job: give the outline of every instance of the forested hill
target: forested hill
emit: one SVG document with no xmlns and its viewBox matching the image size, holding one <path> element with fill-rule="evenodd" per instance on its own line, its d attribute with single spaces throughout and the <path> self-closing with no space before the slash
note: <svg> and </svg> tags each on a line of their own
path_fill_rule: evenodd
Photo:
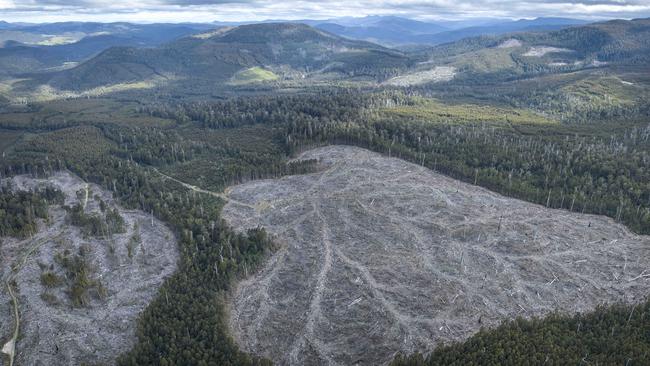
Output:
<svg viewBox="0 0 650 366">
<path fill-rule="evenodd" d="M 501 36 L 484 36 L 467 38 L 456 42 L 440 45 L 420 52 L 417 56 L 422 63 L 451 66 L 456 68 L 461 78 L 464 76 L 480 74 L 493 76 L 492 81 L 498 81 L 508 77 L 525 77 L 542 73 L 558 73 L 610 66 L 648 65 L 650 61 L 650 19 L 637 19 L 633 20 L 615 20 L 544 32 L 525 32 L 513 33 Z"/>
<path fill-rule="evenodd" d="M 402 53 L 367 42 L 349 40 L 302 24 L 268 23 L 222 28 L 183 38 L 156 48 L 142 49 L 126 47 L 111 48 L 92 59 L 74 68 L 57 73 L 49 83 L 60 89 L 77 90 L 112 84 L 141 81 L 157 77 L 169 79 L 180 78 L 225 82 L 237 72 L 251 67 L 264 67 L 273 70 L 282 69 L 288 73 L 304 74 L 312 72 L 342 74 L 349 76 L 360 75 L 373 76 L 409 66 L 412 61 Z"/>
<path fill-rule="evenodd" d="M 482 80 L 500 81 L 551 73 L 562 73 L 613 66 L 646 65 L 650 60 L 650 19 L 618 20 L 543 32 L 522 32 L 499 36 L 474 37 L 412 53 L 400 52 L 368 42 L 351 40 L 303 24 L 281 23 L 252 24 L 235 27 L 224 27 L 190 36 L 153 48 L 114 47 L 73 68 L 54 73 L 51 77 L 39 80 L 59 90 L 83 90 L 116 84 L 150 82 L 154 80 L 168 84 L 181 80 L 215 86 L 227 86 L 242 80 L 253 83 L 271 80 L 302 82 L 360 81 L 381 82 L 396 76 L 412 74 L 441 66 L 453 68 L 456 82 L 474 82 Z"/>
<path fill-rule="evenodd" d="M 63 23 L 29 24 L 6 23 L 6 29 L 0 28 L 0 76 L 13 76 L 28 73 L 46 72 L 65 68 L 74 63 L 83 61 L 110 47 L 119 46 L 144 47 L 153 47 L 208 29 L 209 25 L 201 24 L 141 24 L 123 23 L 61 22 Z"/>
<path fill-rule="evenodd" d="M 424 52 L 433 56 L 442 55 L 458 55 L 466 52 L 479 50 L 483 48 L 498 47 L 504 40 L 515 39 L 529 46 L 538 44 L 569 49 L 579 52 L 583 56 L 592 55 L 606 58 L 610 55 L 617 53 L 624 55 L 647 52 L 650 47 L 650 18 L 626 20 L 620 19 L 544 32 L 518 32 L 495 37 L 489 36 L 469 37 L 462 40 L 432 47 Z M 514 48 L 514 45 L 502 45 L 502 48 Z"/>
</svg>

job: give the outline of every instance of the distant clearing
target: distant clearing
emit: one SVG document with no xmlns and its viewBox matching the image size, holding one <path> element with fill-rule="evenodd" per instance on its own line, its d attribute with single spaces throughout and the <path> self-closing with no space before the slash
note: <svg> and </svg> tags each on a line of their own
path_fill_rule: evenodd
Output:
<svg viewBox="0 0 650 366">
<path fill-rule="evenodd" d="M 416 72 L 414 73 L 403 75 L 390 79 L 384 83 L 388 85 L 401 86 L 419 85 L 434 82 L 440 82 L 452 80 L 456 73 L 455 67 L 445 66 L 437 66 L 430 70 Z"/>
<path fill-rule="evenodd" d="M 514 48 L 523 46 L 521 41 L 517 39 L 512 38 L 504 41 L 496 47 L 499 48 Z"/>
<path fill-rule="evenodd" d="M 37 45 L 46 46 L 51 46 L 67 44 L 74 43 L 80 40 L 79 39 L 78 37 L 62 36 L 53 36 L 46 39 L 36 43 Z"/>
<path fill-rule="evenodd" d="M 277 80 L 279 77 L 273 72 L 260 67 L 254 67 L 241 71 L 235 74 L 231 79 L 231 84 L 236 85 L 259 83 L 273 81 Z"/>
<path fill-rule="evenodd" d="M 650 238 L 633 234 L 609 218 L 551 209 L 506 197 L 449 178 L 416 165 L 354 147 L 332 146 L 308 151 L 299 158 L 320 159 L 325 169 L 315 174 L 256 181 L 232 187 L 228 194 L 233 200 L 223 208 L 223 217 L 238 230 L 263 226 L 283 247 L 270 259 L 261 271 L 238 286 L 231 302 L 231 330 L 243 349 L 269 358 L 281 365 L 378 365 L 388 363 L 396 352 L 427 352 L 441 342 L 465 339 L 483 327 L 492 327 L 507 319 L 547 315 L 553 311 L 586 312 L 603 303 L 642 301 L 650 288 L 650 279 L 645 275 L 650 258 Z"/>
<path fill-rule="evenodd" d="M 81 91 L 63 90 L 55 88 L 50 85 L 41 85 L 34 91 L 26 94 L 18 93 L 16 95 L 6 94 L 13 103 L 22 104 L 33 102 L 43 102 L 64 99 L 68 99 L 92 97 L 96 97 L 118 92 L 133 90 L 151 89 L 164 84 L 174 78 L 172 77 L 155 77 L 147 80 L 107 85 L 97 87 Z"/>
<path fill-rule="evenodd" d="M 558 123 L 527 110 L 504 107 L 498 107 L 485 105 L 469 104 L 447 104 L 431 100 L 423 100 L 419 104 L 411 105 L 398 106 L 386 108 L 384 112 L 388 114 L 393 114 L 421 121 L 435 123 L 452 123 L 456 124 L 469 123 L 486 123 L 497 124 L 520 123 L 537 124 Z"/>
<path fill-rule="evenodd" d="M 193 38 L 202 39 L 208 39 L 215 36 L 222 35 L 233 29 L 235 27 L 223 27 L 212 31 L 196 34 L 192 36 Z"/>
<path fill-rule="evenodd" d="M 567 96 L 567 100 L 574 106 L 596 106 L 600 107 L 617 106 L 631 106 L 649 96 L 649 93 L 643 88 L 630 83 L 623 82 L 620 78 L 612 76 L 594 76 L 569 85 L 561 89 Z"/>
<path fill-rule="evenodd" d="M 485 48 L 475 51 L 465 53 L 461 55 L 454 56 L 450 58 L 451 64 L 460 70 L 466 70 L 479 73 L 488 73 L 515 68 L 518 67 L 512 57 L 512 50 L 508 48 Z"/>
<path fill-rule="evenodd" d="M 541 57 L 547 54 L 552 53 L 559 53 L 576 52 L 570 49 L 545 46 L 533 46 L 528 51 L 523 54 L 523 56 L 534 57 Z"/>
</svg>

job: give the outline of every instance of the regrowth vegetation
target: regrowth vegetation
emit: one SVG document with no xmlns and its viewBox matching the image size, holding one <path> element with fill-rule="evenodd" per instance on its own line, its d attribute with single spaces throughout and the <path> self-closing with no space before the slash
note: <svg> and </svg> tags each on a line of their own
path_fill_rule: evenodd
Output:
<svg viewBox="0 0 650 366">
<path fill-rule="evenodd" d="M 254 67 L 241 71 L 235 74 L 231 79 L 231 83 L 234 85 L 243 85 L 253 83 L 257 83 L 273 81 L 277 80 L 279 77 L 273 72 L 260 67 Z"/>
</svg>

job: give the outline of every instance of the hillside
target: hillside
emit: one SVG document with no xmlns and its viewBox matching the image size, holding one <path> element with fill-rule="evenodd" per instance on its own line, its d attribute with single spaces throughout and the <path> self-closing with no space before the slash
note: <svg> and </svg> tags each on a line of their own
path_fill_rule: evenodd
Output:
<svg viewBox="0 0 650 366">
<path fill-rule="evenodd" d="M 566 18 L 538 18 L 530 20 L 522 19 L 514 21 L 509 21 L 466 27 L 430 34 L 425 34 L 417 35 L 411 38 L 410 43 L 435 45 L 457 41 L 468 37 L 487 36 L 496 36 L 514 32 L 532 32 L 557 30 L 573 26 L 586 25 L 588 21 Z"/>
<path fill-rule="evenodd" d="M 316 85 L 415 87 L 419 88 L 472 86 L 474 95 L 479 92 L 478 85 L 489 86 L 487 94 L 494 94 L 495 85 L 553 75 L 611 70 L 617 78 L 626 81 L 625 73 L 632 67 L 638 75 L 648 66 L 650 30 L 648 18 L 629 21 L 623 20 L 597 23 L 551 31 L 509 33 L 504 35 L 472 37 L 412 52 L 399 51 L 369 42 L 348 39 L 304 24 L 286 23 L 264 23 L 223 27 L 188 36 L 154 47 L 120 46 L 124 42 L 112 35 L 87 37 L 76 43 L 53 46 L 34 46 L 12 43 L 0 50 L 0 62 L 7 78 L 0 87 L 0 91 L 6 99 L 20 102 L 92 96 L 154 88 L 181 96 L 288 88 L 306 89 Z M 20 73 L 20 69 L 40 69 L 46 72 L 28 74 Z M 119 45 L 100 52 L 96 50 L 112 43 Z M 76 61 L 98 52 L 96 56 L 82 62 Z"/>
<path fill-rule="evenodd" d="M 15 41 L 31 45 L 49 46 L 74 43 L 88 37 L 104 35 L 109 35 L 126 40 L 138 41 L 142 45 L 151 46 L 170 41 L 179 37 L 209 29 L 211 25 L 195 23 L 175 24 L 158 23 L 148 24 L 138 24 L 122 22 L 112 23 L 82 22 L 63 22 L 59 23 L 31 24 L 7 23 L 5 27 L 0 26 L 0 44 L 9 41 Z"/>
<path fill-rule="evenodd" d="M 417 37 L 424 35 L 431 35 L 450 30 L 446 27 L 435 23 L 430 23 L 392 16 L 385 17 L 371 17 L 363 18 L 364 22 L 360 21 L 347 25 L 343 22 L 333 21 L 316 24 L 315 27 L 344 37 L 375 42 L 383 44 L 405 44 L 416 43 Z"/>
<path fill-rule="evenodd" d="M 81 90 L 109 84 L 134 82 L 156 77 L 171 79 L 198 80 L 213 83 L 219 83 L 229 79 L 240 70 L 255 67 L 285 69 L 287 74 L 298 74 L 301 79 L 307 74 L 331 74 L 335 77 L 366 76 L 376 78 L 411 65 L 410 59 L 398 52 L 367 42 L 349 40 L 305 25 L 280 23 L 265 23 L 222 28 L 212 31 L 183 38 L 156 48 L 142 49 L 122 47 L 109 49 L 90 60 L 74 68 L 57 73 L 52 77 L 50 84 L 61 89 Z"/>
<path fill-rule="evenodd" d="M 650 60 L 650 19 L 639 19 L 631 21 L 619 20 L 591 24 L 554 31 L 513 33 L 500 36 L 486 36 L 467 38 L 456 42 L 440 45 L 419 53 L 417 57 L 428 67 L 431 65 L 455 67 L 458 72 L 457 79 L 468 81 L 477 81 L 476 75 L 481 75 L 481 79 L 491 82 L 507 80 L 509 78 L 530 76 L 539 74 L 565 72 L 616 65 L 647 65 Z"/>
<path fill-rule="evenodd" d="M 70 67 L 70 63 L 76 63 L 84 61 L 102 51 L 115 46 L 148 47 L 156 46 L 206 29 L 206 25 L 197 24 L 191 25 L 177 24 L 149 24 L 145 25 L 125 23 L 100 23 L 68 22 L 25 26 L 13 25 L 7 30 L 0 29 L 0 76 L 18 76 L 23 73 L 44 72 L 62 68 Z"/>
</svg>

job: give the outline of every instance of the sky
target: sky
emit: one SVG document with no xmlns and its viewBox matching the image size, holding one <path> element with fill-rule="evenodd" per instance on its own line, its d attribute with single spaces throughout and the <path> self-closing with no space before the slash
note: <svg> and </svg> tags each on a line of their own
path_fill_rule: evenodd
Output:
<svg viewBox="0 0 650 366">
<path fill-rule="evenodd" d="M 421 20 L 462 20 L 482 18 L 532 18 L 545 16 L 581 18 L 597 20 L 613 18 L 629 18 L 650 17 L 650 0 L 526 0 L 522 1 L 506 0 L 363 0 L 358 1 L 332 0 L 317 1 L 311 0 L 0 0 L 0 21 L 17 22 L 98 21 L 102 22 L 123 21 L 148 23 L 159 22 L 260 21 L 270 19 L 296 20 L 301 19 L 323 19 L 352 16 L 357 17 L 373 15 L 395 15 Z"/>
</svg>

